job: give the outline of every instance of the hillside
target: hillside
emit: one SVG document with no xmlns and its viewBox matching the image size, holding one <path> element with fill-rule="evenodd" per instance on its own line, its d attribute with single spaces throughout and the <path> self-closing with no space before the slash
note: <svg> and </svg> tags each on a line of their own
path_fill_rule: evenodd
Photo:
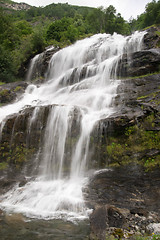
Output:
<svg viewBox="0 0 160 240">
<path fill-rule="evenodd" d="M 18 3 L 8 0 L 4 0 L 6 1 L 0 1 L 0 7 L 7 9 L 16 10 L 16 11 L 23 10 L 28 10 L 32 7 L 31 6 L 25 3 Z"/>
<path fill-rule="evenodd" d="M 154 16 L 159 16 L 160 1 L 153 1 L 146 6 L 146 11 L 137 18 L 139 19 L 133 19 L 129 22 L 126 22 L 120 14 L 116 12 L 116 10 L 112 5 L 105 9 L 103 8 L 96 8 L 73 6 L 66 3 L 64 4 L 51 4 L 45 7 L 32 7 L 26 4 L 18 3 L 9 0 L 7 1 L 0 1 L 1 6 L 0 13 L 0 48 L 1 52 L 0 61 L 0 66 L 2 70 L 0 74 L 0 82 L 10 82 L 24 79 L 31 59 L 37 54 L 43 52 L 47 46 L 53 45 L 56 47 L 62 48 L 71 44 L 80 39 L 99 33 L 107 33 L 112 34 L 115 32 L 124 35 L 129 35 L 134 30 L 141 29 L 150 25 L 159 23 L 159 18 L 154 19 Z"/>
<path fill-rule="evenodd" d="M 71 44 L 80 39 L 99 33 L 108 33 L 112 34 L 116 32 L 120 34 L 130 34 L 130 25 L 120 16 L 122 15 L 116 13 L 116 10 L 112 5 L 105 9 L 101 8 L 96 9 L 87 7 L 72 6 L 66 3 L 64 4 L 51 4 L 43 8 L 41 7 L 32 7 L 24 4 L 18 4 L 11 1 L 5 2 L 1 0 L 0 19 L 0 23 L 1 27 L 0 32 L 0 48 L 1 52 L 0 61 L 0 66 L 2 70 L 0 74 L 0 82 L 9 82 L 21 79 L 21 81 L 25 77 L 30 60 L 37 54 L 43 52 L 45 48 L 51 45 L 58 46 L 62 48 Z"/>
</svg>

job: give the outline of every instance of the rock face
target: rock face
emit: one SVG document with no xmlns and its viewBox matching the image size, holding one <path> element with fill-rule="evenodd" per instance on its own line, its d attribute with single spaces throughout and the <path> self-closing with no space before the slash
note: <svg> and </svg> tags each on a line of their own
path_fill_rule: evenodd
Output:
<svg viewBox="0 0 160 240">
<path fill-rule="evenodd" d="M 129 66 L 125 54 L 120 61 L 119 70 L 121 76 L 136 76 L 138 77 L 122 79 L 118 89 L 115 104 L 117 107 L 117 111 L 113 116 L 98 123 L 93 134 L 93 141 L 96 149 L 93 160 L 103 166 L 106 170 L 100 171 L 94 176 L 90 180 L 88 188 L 84 194 L 89 205 L 94 210 L 90 218 L 91 230 L 90 239 L 102 240 L 109 239 L 132 239 L 132 236 L 137 235 L 151 234 L 155 231 L 159 234 L 159 224 L 160 205 L 159 201 L 160 175 L 160 144 L 160 73 L 154 73 L 159 71 L 159 64 L 160 60 L 159 55 L 160 50 L 156 46 L 159 40 L 159 36 L 154 33 L 155 29 L 151 29 L 145 37 L 144 41 L 145 45 L 145 50 L 135 53 L 131 56 Z M 114 209 L 115 222 L 108 219 L 108 211 L 109 208 Z M 146 76 L 140 76 L 147 74 Z"/>
<path fill-rule="evenodd" d="M 12 9 L 17 11 L 22 10 L 28 10 L 32 7 L 31 6 L 25 3 L 13 3 L 15 2 L 11 3 L 5 3 L 5 0 L 4 3 L 1 1 L 3 3 L 0 3 L 0 6 L 5 8 Z"/>
<path fill-rule="evenodd" d="M 148 29 L 146 34 L 144 37 L 143 47 L 144 51 L 135 52 L 129 56 L 126 54 L 123 55 L 120 60 L 117 72 L 120 78 L 125 77 L 131 77 L 144 75 L 152 73 L 159 72 L 160 52 L 159 46 L 160 44 L 160 35 L 158 34 L 159 30 L 158 28 L 151 28 L 149 29 Z"/>
<path fill-rule="evenodd" d="M 91 232 L 90 239 L 96 239 L 105 240 L 107 235 L 112 235 L 119 239 L 129 238 L 127 236 L 131 236 L 135 234 L 143 234 L 146 230 L 147 225 L 148 233 L 152 225 L 160 221 L 159 217 L 160 211 L 159 204 L 160 190 L 159 192 L 160 181 L 159 177 L 160 171 L 158 170 L 149 173 L 145 173 L 141 167 L 131 165 L 127 167 L 122 167 L 110 169 L 107 171 L 100 172 L 95 175 L 91 180 L 89 184 L 89 204 L 93 205 L 93 212 L 90 217 L 91 228 Z"/>
<path fill-rule="evenodd" d="M 154 49 L 146 50 L 142 51 L 133 53 L 128 62 L 128 56 L 124 54 L 121 60 L 120 59 L 118 71 L 120 73 L 120 77 L 131 77 L 145 75 L 151 73 L 157 72 L 159 71 L 160 53 L 160 49 L 152 48 Z"/>
</svg>

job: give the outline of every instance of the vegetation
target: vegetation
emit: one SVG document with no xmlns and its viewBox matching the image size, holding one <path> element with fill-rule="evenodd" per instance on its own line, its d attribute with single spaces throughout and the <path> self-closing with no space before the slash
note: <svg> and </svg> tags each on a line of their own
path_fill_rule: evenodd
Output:
<svg viewBox="0 0 160 240">
<path fill-rule="evenodd" d="M 156 1 L 154 0 L 150 3 L 146 5 L 146 11 L 135 19 L 130 19 L 129 23 L 124 20 L 121 14 L 117 13 L 115 8 L 111 5 L 104 9 L 103 7 L 95 8 L 72 6 L 67 3 L 65 4 L 52 4 L 45 7 L 32 7 L 27 10 L 22 10 L 14 11 L 16 10 L 6 8 L 4 4 L 9 3 L 15 4 L 14 2 L 7 0 L 0 0 L 0 7 L 0 53 L 1 51 L 0 60 L 0 82 L 10 82 L 24 77 L 24 71 L 30 60 L 34 55 L 43 51 L 48 45 L 56 45 L 63 47 L 75 42 L 76 40 L 98 33 L 108 33 L 112 34 L 115 32 L 126 35 L 131 33 L 131 30 L 142 29 L 153 24 L 159 24 L 160 18 L 160 0 Z"/>
<path fill-rule="evenodd" d="M 143 29 L 147 27 L 155 24 L 158 25 L 160 24 L 160 0 L 156 1 L 157 0 L 152 0 L 152 2 L 151 2 L 146 5 L 145 12 L 140 15 L 137 19 L 130 19 L 130 25 L 133 30 L 137 30 Z"/>
<path fill-rule="evenodd" d="M 125 135 L 112 137 L 109 139 L 109 143 L 106 148 L 106 152 L 107 156 L 109 159 L 109 165 L 112 166 L 116 166 L 128 164 L 131 162 L 134 162 L 142 165 L 147 169 L 145 170 L 149 170 L 155 167 L 160 166 L 160 156 L 159 152 L 160 146 L 160 133 L 156 128 L 156 120 L 157 118 L 153 115 L 155 114 L 150 114 L 145 120 L 137 125 L 130 126 L 125 129 Z"/>
<path fill-rule="evenodd" d="M 62 47 L 73 43 L 77 40 L 96 33 L 111 33 L 115 32 L 123 34 L 130 34 L 130 25 L 120 16 L 122 15 L 116 13 L 116 10 L 112 5 L 105 9 L 101 8 L 95 8 L 71 6 L 67 4 L 52 4 L 43 8 L 32 7 L 28 10 L 20 10 L 16 11 L 12 9 L 6 9 L 3 4 L 0 10 L 0 53 L 1 51 L 0 60 L 0 82 L 9 82 L 14 81 L 23 77 L 24 72 L 23 70 L 31 58 L 36 54 L 41 52 L 49 45 L 58 45 Z M 0 1 L 0 4 L 13 3 L 12 1 Z"/>
</svg>

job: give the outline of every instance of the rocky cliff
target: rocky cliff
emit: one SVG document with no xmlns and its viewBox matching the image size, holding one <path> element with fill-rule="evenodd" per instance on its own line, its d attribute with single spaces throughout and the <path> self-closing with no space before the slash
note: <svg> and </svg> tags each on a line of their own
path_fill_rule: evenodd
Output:
<svg viewBox="0 0 160 240">
<path fill-rule="evenodd" d="M 17 3 L 10 1 L 11 2 L 0 1 L 0 7 L 1 7 L 14 10 L 18 11 L 21 10 L 28 10 L 32 7 L 31 6 L 25 3 Z"/>
<path fill-rule="evenodd" d="M 102 121 L 97 127 L 97 131 L 101 130 L 101 134 L 98 141 L 95 139 L 97 151 L 96 159 L 99 155 L 99 151 L 101 157 L 100 161 L 102 165 L 109 166 L 108 170 L 98 172 L 91 178 L 88 189 L 86 193 L 86 199 L 92 206 L 94 210 L 90 217 L 91 229 L 90 239 L 133 239 L 136 234 L 142 236 L 145 234 L 150 234 L 154 232 L 159 234 L 160 230 L 159 217 L 160 205 L 159 201 L 160 197 L 159 187 L 160 187 L 160 101 L 160 78 L 159 69 L 160 65 L 159 42 L 159 37 L 156 29 L 151 28 L 144 37 L 145 50 L 140 52 L 136 52 L 131 56 L 129 64 L 126 61 L 126 55 L 120 61 L 119 69 L 122 76 L 129 76 L 129 78 L 123 79 L 118 89 L 118 93 L 115 102 L 117 106 L 117 113 L 110 118 Z"/>
</svg>

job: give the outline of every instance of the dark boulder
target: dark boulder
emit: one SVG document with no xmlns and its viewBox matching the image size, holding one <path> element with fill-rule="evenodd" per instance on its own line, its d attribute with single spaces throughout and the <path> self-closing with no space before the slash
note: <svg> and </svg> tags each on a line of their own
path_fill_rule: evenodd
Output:
<svg viewBox="0 0 160 240">
<path fill-rule="evenodd" d="M 61 49 L 59 47 L 49 46 L 45 51 L 37 55 L 31 60 L 29 65 L 28 66 L 28 70 L 27 77 L 26 77 L 28 81 L 33 81 L 38 84 L 42 83 L 44 82 L 46 77 L 47 77 L 47 72 L 49 65 L 50 60 L 55 53 Z"/>
<path fill-rule="evenodd" d="M 93 210 L 93 212 L 90 216 L 90 222 L 91 230 L 90 239 L 93 240 L 95 239 L 106 240 L 106 236 L 107 230 L 109 227 L 121 228 L 125 225 L 126 221 L 125 217 L 123 215 L 118 208 L 112 207 L 114 206 L 105 205 L 103 206 L 96 206 L 95 210 Z"/>
</svg>

